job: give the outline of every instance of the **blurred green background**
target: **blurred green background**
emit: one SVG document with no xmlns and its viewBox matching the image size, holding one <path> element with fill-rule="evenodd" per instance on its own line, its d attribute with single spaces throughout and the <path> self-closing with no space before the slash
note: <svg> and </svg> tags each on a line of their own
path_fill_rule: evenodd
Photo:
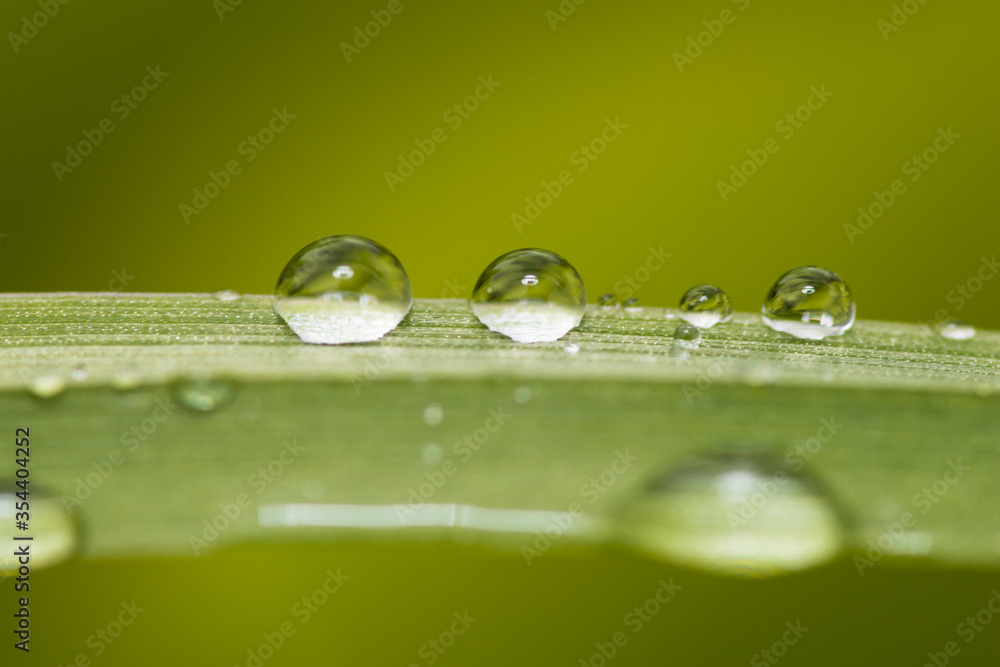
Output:
<svg viewBox="0 0 1000 667">
<path fill-rule="evenodd" d="M 633 293 L 650 305 L 673 305 L 690 285 L 713 281 L 731 292 L 739 310 L 756 311 L 773 279 L 792 266 L 815 263 L 837 270 L 855 291 L 861 318 L 909 321 L 927 320 L 939 309 L 983 327 L 1000 328 L 996 283 L 988 282 L 971 300 L 950 292 L 973 277 L 1000 241 L 994 197 L 1000 131 L 996 115 L 1000 46 L 994 35 L 1000 7 L 984 0 L 904 5 L 916 12 L 892 32 L 893 4 L 888 2 L 803 3 L 751 0 L 563 3 L 565 21 L 552 19 L 559 0 L 494 3 L 400 0 L 389 14 L 387 0 L 224 4 L 210 1 L 68 3 L 27 41 L 7 36 L 0 73 L 5 154 L 0 173 L 6 212 L 0 230 L 0 284 L 4 291 L 107 290 L 124 267 L 128 291 L 269 291 L 291 254 L 318 237 L 339 233 L 366 234 L 390 247 L 408 268 L 417 297 L 467 296 L 481 269 L 501 252 L 530 245 L 553 249 L 578 266 L 593 299 L 644 266 L 652 245 L 672 256 Z M 780 148 L 724 202 L 717 184 L 772 136 Z M 574 179 L 533 221 L 518 230 L 511 218 L 565 169 Z M 898 178 L 907 189 L 864 233 L 851 237 L 844 229 Z M 186 219 L 178 209 L 233 159 L 240 170 L 203 210 Z M 392 190 L 384 176 L 439 127 L 447 139 Z M 115 128 L 60 181 L 53 165 L 107 117 Z M 903 165 L 933 144 L 941 127 L 961 135 L 914 183 Z M 295 117 L 256 156 L 239 146 L 285 108 Z M 7 0 L 0 9 L 3 31 L 30 33 L 21 20 L 41 10 L 32 0 Z M 799 128 L 775 124 L 807 102 L 813 85 L 833 93 Z M 594 160 L 573 153 L 599 136 L 608 117 L 628 125 Z M 142 82 L 148 66 L 169 74 L 132 109 L 113 102 Z M 464 118 L 448 110 L 475 93 L 481 76 L 500 84 Z M 375 17 L 392 19 L 365 43 L 356 33 Z M 675 52 L 696 55 L 678 70 Z M 342 45 L 357 40 L 364 47 L 346 55 Z"/>
<path fill-rule="evenodd" d="M 985 328 L 1000 329 L 999 281 L 986 280 L 970 299 L 958 293 L 1000 247 L 995 202 L 1000 5 L 982 0 L 906 4 L 916 11 L 896 30 L 885 32 L 895 8 L 890 2 L 795 3 L 788 0 L 724 0 L 684 2 L 515 0 L 495 4 L 429 0 L 306 2 L 211 0 L 67 2 L 36 31 L 23 23 L 41 10 L 35 0 L 6 0 L 0 5 L 3 159 L 0 163 L 0 291 L 270 291 L 285 262 L 306 243 L 329 234 L 360 233 L 384 243 L 403 260 L 418 297 L 466 297 L 485 264 L 506 250 L 533 245 L 557 251 L 578 266 L 591 295 L 630 289 L 648 305 L 673 305 L 690 285 L 711 281 L 731 292 L 738 310 L 755 311 L 775 277 L 791 267 L 812 262 L 838 271 L 853 288 L 862 318 L 921 322 L 940 310 Z M 678 571 L 623 554 L 555 552 L 535 569 L 519 560 L 455 547 L 250 547 L 196 560 L 68 563 L 36 575 L 37 615 L 32 664 L 68 664 L 81 652 L 96 664 L 247 664 L 246 650 L 288 617 L 293 603 L 321 583 L 324 569 L 341 564 L 354 578 L 326 614 L 266 664 L 431 664 L 417 651 L 464 608 L 484 619 L 441 663 L 577 664 L 620 627 L 623 615 L 669 576 L 689 587 L 612 661 L 619 664 L 744 664 L 781 637 L 786 620 L 817 628 L 782 664 L 924 664 L 927 651 L 955 639 L 954 625 L 987 603 L 996 573 L 910 572 L 881 568 L 862 580 L 845 561 L 799 577 L 738 583 Z M 150 611 L 100 656 L 86 640 L 132 599 Z M 780 148 L 724 200 L 717 185 L 771 137 Z M 861 234 L 845 228 L 898 178 L 907 189 Z M 70 171 L 53 166 L 106 119 L 115 128 Z M 513 221 L 564 169 L 573 179 L 528 225 Z M 940 127 L 961 135 L 915 182 L 910 160 L 934 145 Z M 445 138 L 401 184 L 385 177 L 437 130 Z M 991 627 L 954 662 L 995 665 L 998 629 Z M 195 215 L 179 210 L 234 160 L 226 186 Z M 348 60 L 342 46 L 390 7 L 399 11 Z M 833 94 L 791 133 L 782 119 L 807 103 L 815 86 Z M 293 116 L 261 151 L 243 144 L 271 123 L 275 108 Z M 600 136 L 610 118 L 628 126 L 593 159 L 578 152 Z M 147 78 L 147 67 L 169 73 L 131 109 L 120 99 Z M 452 110 L 476 92 L 481 78 L 500 84 L 464 115 Z M 660 270 L 643 273 L 652 249 L 671 255 Z M 13 605 L 9 579 L 2 584 L 4 610 Z M 690 48 L 691 61 L 679 68 L 674 54 Z"/>
</svg>

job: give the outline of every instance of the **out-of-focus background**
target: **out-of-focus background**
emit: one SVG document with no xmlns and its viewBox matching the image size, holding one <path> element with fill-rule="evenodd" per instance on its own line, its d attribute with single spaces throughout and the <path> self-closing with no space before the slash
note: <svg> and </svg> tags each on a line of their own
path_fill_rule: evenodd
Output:
<svg viewBox="0 0 1000 667">
<path fill-rule="evenodd" d="M 998 282 L 984 280 L 1000 241 L 995 193 L 1000 125 L 995 121 L 1000 50 L 995 34 L 997 4 L 981 1 L 796 3 L 785 0 L 723 0 L 676 3 L 528 0 L 488 4 L 421 0 L 264 3 L 253 0 L 180 0 L 168 2 L 9 0 L 0 7 L 4 145 L 0 176 L 5 214 L 0 221 L 0 289 L 7 291 L 97 290 L 270 292 L 284 263 L 307 242 L 331 234 L 357 232 L 392 248 L 408 269 L 418 297 L 467 297 L 480 270 L 499 253 L 528 245 L 553 249 L 578 266 L 592 298 L 615 289 L 652 305 L 673 305 L 690 285 L 712 281 L 730 291 L 739 310 L 756 311 L 773 279 L 790 267 L 813 262 L 839 271 L 857 295 L 860 318 L 922 321 L 943 313 L 988 328 L 999 328 Z M 660 270 L 645 271 L 651 247 L 670 256 Z M 873 216 L 858 226 L 859 206 Z"/>
</svg>

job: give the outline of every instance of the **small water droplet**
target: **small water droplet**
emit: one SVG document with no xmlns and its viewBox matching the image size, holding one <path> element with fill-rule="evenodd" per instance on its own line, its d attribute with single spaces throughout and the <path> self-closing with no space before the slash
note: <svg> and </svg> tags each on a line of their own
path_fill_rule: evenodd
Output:
<svg viewBox="0 0 1000 667">
<path fill-rule="evenodd" d="M 221 301 L 232 301 L 239 300 L 242 295 L 238 292 L 234 290 L 221 290 L 213 293 L 213 297 Z"/>
<path fill-rule="evenodd" d="M 642 304 L 640 299 L 635 297 L 625 300 L 622 304 L 625 311 L 631 313 L 638 313 L 642 311 Z"/>
<path fill-rule="evenodd" d="M 443 449 L 438 444 L 430 443 L 424 446 L 421 451 L 421 458 L 424 463 L 428 465 L 434 465 L 441 462 L 443 458 Z"/>
<path fill-rule="evenodd" d="M 697 349 L 700 344 L 702 336 L 701 331 L 693 325 L 688 323 L 680 323 L 675 329 L 673 335 L 674 344 L 685 349 Z"/>
<path fill-rule="evenodd" d="M 274 308 L 303 342 L 319 344 L 338 344 L 367 342 L 377 340 L 396 327 L 408 312 L 412 301 L 412 293 L 410 281 L 401 263 L 387 248 L 367 238 L 351 235 L 340 235 L 323 238 L 308 245 L 293 256 L 284 269 L 275 288 Z"/>
<path fill-rule="evenodd" d="M 598 306 L 608 308 L 613 307 L 618 305 L 618 301 L 615 295 L 611 293 L 605 293 L 598 297 L 596 302 Z"/>
<path fill-rule="evenodd" d="M 174 388 L 174 396 L 180 404 L 189 409 L 200 412 L 209 412 L 227 403 L 233 398 L 234 392 L 233 386 L 229 381 L 217 379 L 203 378 L 192 378 L 177 383 Z"/>
<path fill-rule="evenodd" d="M 530 387 L 526 386 L 520 386 L 515 389 L 513 393 L 513 399 L 515 403 L 522 404 L 527 404 L 533 399 L 533 393 Z"/>
<path fill-rule="evenodd" d="M 89 375 L 88 371 L 83 368 L 74 368 L 70 373 L 71 379 L 76 382 L 81 382 L 87 379 Z"/>
<path fill-rule="evenodd" d="M 937 328 L 939 333 L 942 337 L 954 340 L 966 340 L 975 337 L 975 328 L 967 324 L 960 320 L 954 319 L 939 324 Z"/>
<path fill-rule="evenodd" d="M 16 528 L 16 504 L 22 500 L 16 493 L 25 491 L 12 479 L 5 479 L 0 484 L 0 540 L 4 545 L 19 544 L 30 544 L 31 569 L 39 569 L 55 565 L 71 557 L 77 550 L 79 537 L 77 525 L 58 497 L 45 493 L 37 488 L 33 480 L 30 487 L 30 514 L 27 521 L 28 530 L 22 531 Z M 14 548 L 5 548 L 0 554 L 0 576 L 11 575 L 17 571 L 20 565 Z M 23 537 L 28 535 L 34 538 L 30 541 L 14 541 L 14 537 Z"/>
<path fill-rule="evenodd" d="M 423 414 L 423 421 L 430 426 L 434 426 L 443 422 L 443 407 L 438 403 L 431 403 L 425 407 Z"/>
<path fill-rule="evenodd" d="M 66 377 L 59 373 L 46 371 L 38 374 L 31 378 L 28 384 L 28 389 L 30 393 L 39 398 L 50 398 L 56 396 L 61 393 L 66 389 L 67 383 Z"/>
<path fill-rule="evenodd" d="M 470 305 L 477 318 L 491 330 L 503 334 L 520 343 L 549 342 L 557 340 L 580 323 L 586 308 L 586 294 L 582 280 L 577 272 L 565 259 L 549 251 L 531 248 L 509 252 L 497 258 L 486 267 L 475 285 Z"/>
<path fill-rule="evenodd" d="M 142 378 L 139 372 L 132 370 L 122 370 L 115 373 L 111 380 L 111 386 L 116 389 L 121 390 L 128 390 L 136 388 L 140 386 Z"/>
<path fill-rule="evenodd" d="M 785 471 L 779 462 L 763 457 L 730 454 L 693 460 L 653 480 L 636 499 L 620 508 L 617 523 L 621 541 L 641 550 L 669 561 L 722 574 L 742 576 L 766 576 L 801 570 L 821 564 L 836 556 L 843 547 L 846 533 L 843 514 L 818 482 L 804 474 Z"/>
<path fill-rule="evenodd" d="M 680 301 L 680 317 L 696 327 L 707 329 L 719 323 L 725 322 L 732 317 L 733 311 L 731 300 L 728 294 L 716 286 L 704 284 L 690 288 L 683 296 Z"/>
<path fill-rule="evenodd" d="M 805 339 L 819 340 L 828 336 L 841 335 L 852 327 L 855 317 L 855 304 L 848 287 L 835 272 L 812 266 L 804 266 L 788 271 L 777 280 L 768 293 L 762 311 L 762 321 L 774 330 Z"/>
<path fill-rule="evenodd" d="M 568 344 L 563 349 L 567 354 L 575 355 L 579 353 L 580 349 L 579 345 L 575 344 Z"/>
</svg>

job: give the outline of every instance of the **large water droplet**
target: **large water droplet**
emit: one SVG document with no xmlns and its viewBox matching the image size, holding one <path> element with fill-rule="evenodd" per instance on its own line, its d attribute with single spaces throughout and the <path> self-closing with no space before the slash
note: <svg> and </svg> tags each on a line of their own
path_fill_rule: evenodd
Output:
<svg viewBox="0 0 1000 667">
<path fill-rule="evenodd" d="M 943 337 L 954 340 L 966 340 L 975 337 L 975 328 L 967 324 L 960 320 L 954 319 L 939 324 L 937 328 L 940 335 Z"/>
<path fill-rule="evenodd" d="M 728 294 L 716 286 L 705 284 L 693 287 L 684 294 L 680 301 L 680 317 L 696 327 L 707 329 L 719 323 L 727 321 L 732 317 L 733 311 L 731 300 Z"/>
<path fill-rule="evenodd" d="M 762 321 L 776 331 L 790 334 L 799 338 L 818 340 L 828 336 L 844 334 L 853 325 L 855 317 L 855 305 L 848 286 L 835 272 L 812 266 L 806 266 L 790 270 L 779 278 L 768 293 L 762 311 Z"/>
<path fill-rule="evenodd" d="M 209 412 L 227 403 L 233 398 L 234 392 L 233 386 L 229 381 L 217 379 L 201 378 L 194 378 L 178 382 L 174 388 L 174 394 L 178 402 L 186 408 L 199 412 Z"/>
<path fill-rule="evenodd" d="M 846 536 L 843 515 L 819 484 L 808 476 L 784 470 L 779 462 L 762 457 L 731 454 L 693 460 L 652 481 L 633 502 L 622 506 L 616 518 L 621 541 L 650 554 L 687 566 L 729 575 L 766 576 L 805 569 L 825 562 L 840 553 Z"/>
<path fill-rule="evenodd" d="M 308 245 L 297 253 L 286 265 L 275 288 L 275 309 L 298 336 L 306 343 L 329 344 L 359 343 L 377 340 L 396 327 L 408 312 L 413 299 L 410 281 L 401 263 L 388 249 L 376 242 L 360 236 L 340 235 L 323 238 Z"/>
<path fill-rule="evenodd" d="M 0 483 L 0 541 L 5 547 L 0 553 L 0 575 L 8 575 L 17 571 L 19 566 L 18 557 L 15 553 L 17 546 L 30 545 L 31 569 L 49 567 L 67 559 L 75 553 L 78 543 L 77 525 L 58 498 L 39 491 L 34 482 L 29 485 L 27 498 L 29 503 L 27 530 L 17 529 L 18 512 L 16 503 L 23 503 L 25 490 L 18 486 L 15 480 L 7 479 Z M 14 539 L 27 536 L 33 537 L 31 541 Z"/>
<path fill-rule="evenodd" d="M 582 279 L 572 265 L 555 253 L 539 249 L 521 249 L 504 254 L 489 264 L 478 279 L 470 303 L 475 316 L 491 330 L 507 336 L 520 343 L 549 342 L 557 340 L 580 323 L 586 308 L 586 294 Z"/>
</svg>

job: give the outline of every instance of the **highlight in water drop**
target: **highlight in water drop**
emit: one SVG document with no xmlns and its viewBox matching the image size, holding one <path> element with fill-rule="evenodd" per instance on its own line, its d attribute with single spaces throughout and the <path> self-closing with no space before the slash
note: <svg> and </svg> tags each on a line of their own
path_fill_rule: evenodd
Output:
<svg viewBox="0 0 1000 667">
<path fill-rule="evenodd" d="M 733 454 L 693 460 L 653 480 L 640 495 L 621 507 L 615 519 L 621 542 L 668 561 L 727 575 L 761 577 L 802 570 L 819 565 L 833 558 L 842 550 L 846 535 L 844 516 L 829 494 L 813 478 L 784 470 L 780 462 L 769 458 Z"/>
<path fill-rule="evenodd" d="M 22 502 L 26 489 L 19 486 L 17 480 L 7 479 L 0 483 L 0 541 L 6 546 L 0 553 L 0 576 L 12 575 L 18 571 L 20 565 L 15 547 L 21 545 L 30 545 L 31 570 L 49 567 L 70 558 L 77 551 L 79 536 L 77 525 L 58 497 L 44 493 L 38 489 L 35 482 L 31 481 L 27 530 L 19 530 L 17 504 Z M 29 541 L 15 540 L 15 538 L 30 535 L 33 539 Z"/>
<path fill-rule="evenodd" d="M 774 330 L 800 338 L 818 340 L 830 336 L 843 334 L 853 326 L 855 315 L 855 304 L 847 285 L 835 272 L 813 266 L 804 266 L 788 271 L 779 278 L 769 291 L 762 309 L 762 321 Z"/>
<path fill-rule="evenodd" d="M 379 243 L 361 236 L 340 235 L 323 238 L 308 245 L 297 253 L 286 265 L 275 288 L 275 309 L 300 339 L 307 343 L 324 344 L 360 343 L 377 340 L 396 327 L 409 311 L 412 301 L 412 289 L 407 273 L 395 255 Z"/>
<path fill-rule="evenodd" d="M 546 250 L 530 248 L 507 252 L 489 264 L 477 280 L 470 303 L 475 316 L 491 330 L 503 334 L 520 343 L 551 342 L 559 339 L 581 322 L 586 308 L 586 294 L 583 282 L 575 268 L 559 255 Z"/>
<path fill-rule="evenodd" d="M 191 378 L 177 383 L 174 388 L 174 395 L 176 399 L 183 407 L 199 412 L 209 412 L 229 402 L 234 397 L 234 388 L 231 382 L 226 380 L 206 378 Z"/>
<path fill-rule="evenodd" d="M 954 340 L 966 340 L 975 337 L 975 328 L 967 324 L 960 320 L 954 319 L 938 324 L 937 331 L 942 337 Z"/>
<path fill-rule="evenodd" d="M 728 294 L 716 286 L 706 284 L 693 287 L 684 294 L 680 301 L 680 317 L 694 326 L 705 329 L 726 321 L 732 317 L 733 311 L 731 300 Z"/>
</svg>

